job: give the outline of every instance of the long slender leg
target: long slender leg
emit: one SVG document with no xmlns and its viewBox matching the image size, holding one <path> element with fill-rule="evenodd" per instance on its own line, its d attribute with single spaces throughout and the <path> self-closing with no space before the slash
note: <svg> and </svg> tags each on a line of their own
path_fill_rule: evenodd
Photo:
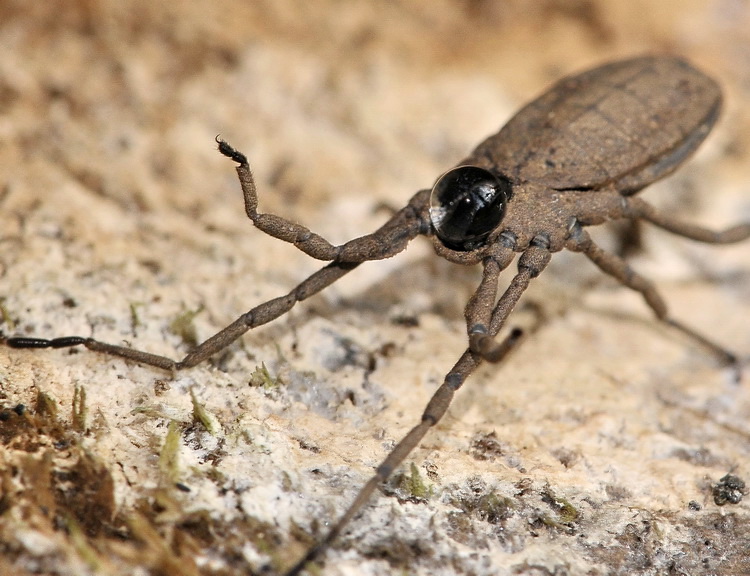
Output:
<svg viewBox="0 0 750 576">
<path fill-rule="evenodd" d="M 705 243 L 720 244 L 737 243 L 750 237 L 750 223 L 742 223 L 721 231 L 716 231 L 692 224 L 677 220 L 668 215 L 661 213 L 641 198 L 631 197 L 626 199 L 626 210 L 625 215 L 629 218 L 639 218 L 647 221 L 659 227 L 681 236 Z"/>
<path fill-rule="evenodd" d="M 567 245 L 570 250 L 580 252 L 587 256 L 590 260 L 604 272 L 612 276 L 626 286 L 641 293 L 649 307 L 653 310 L 658 319 L 679 330 L 710 350 L 724 363 L 733 367 L 739 380 L 739 369 L 737 357 L 716 343 L 696 332 L 682 323 L 669 317 L 667 305 L 652 283 L 632 269 L 623 259 L 616 255 L 605 251 L 595 244 L 587 232 L 579 226 L 574 231 Z M 737 241 L 736 236 L 730 241 Z M 700 239 L 694 236 L 689 236 L 695 239 Z"/>
<path fill-rule="evenodd" d="M 437 423 L 449 406 L 455 392 L 481 362 L 479 357 L 467 350 L 448 374 L 429 402 L 423 413 L 420 423 L 410 430 L 378 467 L 375 473 L 359 492 L 350 506 L 321 541 L 311 548 L 304 557 L 286 572 L 284 576 L 295 576 L 301 573 L 308 564 L 325 552 L 330 544 L 366 503 L 378 485 L 388 479 L 393 471 L 416 446 L 431 427 Z"/>
<path fill-rule="evenodd" d="M 257 306 L 244 314 L 231 324 L 199 345 L 180 361 L 175 361 L 170 358 L 122 346 L 110 344 L 90 338 L 73 336 L 49 339 L 26 337 L 6 338 L 6 344 L 15 348 L 58 348 L 82 345 L 93 351 L 120 357 L 140 363 L 168 370 L 178 370 L 196 365 L 227 346 L 249 330 L 269 322 L 290 310 L 296 303 L 309 297 L 325 288 L 359 265 L 357 263 L 332 263 L 310 276 L 286 295 L 266 302 Z"/>
<path fill-rule="evenodd" d="M 286 295 L 269 301 L 254 308 L 241 316 L 234 322 L 198 346 L 179 362 L 166 357 L 122 346 L 109 344 L 90 338 L 72 336 L 50 339 L 26 337 L 6 338 L 5 343 L 14 348 L 57 348 L 83 345 L 91 350 L 120 357 L 167 370 L 174 370 L 194 366 L 230 344 L 247 331 L 275 319 L 289 310 L 298 302 L 322 290 L 364 261 L 394 254 L 404 249 L 407 243 L 423 231 L 424 226 L 420 217 L 416 215 L 411 206 L 406 206 L 375 233 L 355 239 L 344 245 L 352 248 L 351 252 L 359 255 L 359 261 L 335 261 L 312 275 Z"/>
<path fill-rule="evenodd" d="M 359 492 L 352 503 L 322 540 L 308 551 L 305 556 L 286 572 L 284 576 L 296 576 L 304 570 L 307 564 L 320 556 L 366 503 L 379 484 L 387 480 L 393 472 L 418 444 L 430 428 L 442 418 L 449 406 L 455 393 L 463 384 L 468 376 L 481 364 L 483 358 L 481 353 L 467 349 L 449 372 L 426 406 L 419 423 L 406 434 L 377 468 L 374 475 Z M 491 314 L 479 314 L 486 317 L 489 325 L 486 335 L 491 339 L 496 336 L 532 278 L 536 277 L 549 262 L 550 254 L 546 246 L 533 245 L 523 253 L 519 261 L 519 271 L 498 302 Z M 488 286 L 493 278 L 496 282 L 498 270 L 488 261 L 485 266 L 486 273 L 480 286 L 472 301 L 481 300 L 488 297 L 487 292 L 495 293 Z M 519 341 L 520 332 L 514 331 L 493 347 L 499 349 L 492 361 L 500 361 Z M 484 310 L 486 306 L 478 305 L 474 309 Z"/>
<path fill-rule="evenodd" d="M 290 243 L 313 258 L 326 261 L 349 262 L 359 262 L 387 258 L 403 250 L 410 239 L 419 234 L 426 234 L 429 228 L 428 204 L 430 191 L 424 190 L 414 195 L 406 207 L 396 212 L 389 221 L 372 234 L 366 235 L 338 246 L 334 246 L 324 238 L 303 226 L 276 215 L 257 212 L 258 199 L 255 182 L 246 157 L 224 141 L 216 138 L 221 153 L 238 163 L 237 170 L 244 197 L 246 214 L 258 229 L 280 240 Z"/>
<path fill-rule="evenodd" d="M 257 227 L 275 237 L 294 244 L 307 254 L 319 259 L 332 260 L 330 264 L 312 275 L 286 295 L 261 304 L 241 316 L 234 322 L 198 346 L 180 361 L 123 346 L 110 344 L 90 338 L 71 336 L 50 339 L 27 337 L 0 338 L 0 342 L 16 348 L 59 348 L 83 345 L 90 350 L 120 357 L 167 370 L 176 370 L 194 366 L 229 345 L 247 331 L 270 321 L 287 312 L 298 302 L 322 290 L 364 261 L 380 259 L 392 256 L 404 250 L 410 240 L 429 231 L 428 199 L 429 191 L 422 191 L 414 195 L 406 207 L 400 210 L 375 232 L 352 240 L 338 247 L 333 246 L 320 236 L 303 227 L 273 215 L 257 214 L 257 198 L 255 184 L 246 157 L 221 140 L 217 140 L 220 152 L 239 163 L 237 170 L 245 200 L 246 211 Z"/>
</svg>

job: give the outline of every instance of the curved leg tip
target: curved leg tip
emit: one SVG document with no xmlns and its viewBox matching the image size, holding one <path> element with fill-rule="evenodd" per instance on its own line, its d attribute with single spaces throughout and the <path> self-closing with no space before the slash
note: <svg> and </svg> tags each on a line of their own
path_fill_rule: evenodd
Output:
<svg viewBox="0 0 750 576">
<path fill-rule="evenodd" d="M 214 138 L 218 145 L 218 149 L 220 153 L 229 158 L 230 158 L 239 164 L 244 165 L 248 164 L 246 156 L 235 149 L 225 141 L 218 135 Z"/>
</svg>

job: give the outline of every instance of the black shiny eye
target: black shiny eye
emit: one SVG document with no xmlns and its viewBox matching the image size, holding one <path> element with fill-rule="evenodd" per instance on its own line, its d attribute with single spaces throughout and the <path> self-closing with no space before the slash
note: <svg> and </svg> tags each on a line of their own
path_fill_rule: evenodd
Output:
<svg viewBox="0 0 750 576">
<path fill-rule="evenodd" d="M 431 192 L 430 216 L 437 236 L 448 248 L 461 251 L 468 251 L 481 247 L 491 231 L 495 229 L 502 220 L 511 191 L 511 182 L 503 176 L 499 177 L 487 170 L 473 166 L 460 166 L 446 172 L 438 179 Z"/>
</svg>

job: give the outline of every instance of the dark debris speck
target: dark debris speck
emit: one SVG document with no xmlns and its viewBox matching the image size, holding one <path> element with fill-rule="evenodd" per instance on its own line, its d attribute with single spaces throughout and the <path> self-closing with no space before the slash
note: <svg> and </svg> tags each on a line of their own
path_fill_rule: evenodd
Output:
<svg viewBox="0 0 750 576">
<path fill-rule="evenodd" d="M 746 491 L 746 485 L 744 481 L 737 476 L 732 474 L 727 474 L 719 480 L 717 484 L 713 486 L 712 491 L 713 498 L 716 505 L 721 506 L 728 504 L 738 504 L 742 499 Z"/>
</svg>

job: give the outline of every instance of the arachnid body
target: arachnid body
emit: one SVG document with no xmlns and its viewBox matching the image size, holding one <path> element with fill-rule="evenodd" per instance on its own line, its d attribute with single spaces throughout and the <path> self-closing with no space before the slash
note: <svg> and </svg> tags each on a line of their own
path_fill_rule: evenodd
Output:
<svg viewBox="0 0 750 576">
<path fill-rule="evenodd" d="M 127 347 L 78 336 L 49 339 L 22 336 L 5 339 L 8 345 L 19 348 L 84 346 L 89 349 L 167 370 L 185 369 L 202 362 L 250 330 L 283 315 L 298 302 L 316 294 L 364 262 L 395 256 L 419 235 L 431 238 L 437 255 L 462 265 L 482 264 L 484 277 L 465 309 L 468 345 L 427 405 L 420 421 L 393 449 L 326 537 L 289 570 L 288 575 L 302 572 L 307 563 L 317 558 L 365 504 L 378 485 L 386 479 L 445 413 L 455 393 L 482 361 L 499 362 L 520 338 L 519 330 L 495 340 L 529 283 L 544 270 L 553 254 L 564 249 L 582 253 L 604 272 L 641 294 L 659 319 L 700 342 L 736 368 L 736 357 L 669 316 L 665 303 L 652 284 L 629 267 L 625 261 L 594 244 L 584 227 L 618 219 L 643 220 L 689 239 L 718 244 L 737 242 L 750 237 L 750 224 L 746 223 L 718 232 L 681 222 L 658 212 L 634 194 L 675 170 L 701 143 L 717 119 L 721 104 L 720 90 L 714 82 L 682 60 L 669 57 L 645 57 L 613 63 L 564 79 L 521 110 L 503 129 L 480 144 L 466 159 L 440 177 L 432 189 L 420 190 L 377 231 L 336 246 L 302 226 L 278 216 L 259 212 L 255 183 L 245 156 L 221 140 L 219 151 L 236 162 L 247 215 L 259 229 L 328 264 L 303 281 L 288 294 L 256 306 L 178 361 Z M 518 272 L 498 299 L 498 277 L 518 257 Z"/>
</svg>

